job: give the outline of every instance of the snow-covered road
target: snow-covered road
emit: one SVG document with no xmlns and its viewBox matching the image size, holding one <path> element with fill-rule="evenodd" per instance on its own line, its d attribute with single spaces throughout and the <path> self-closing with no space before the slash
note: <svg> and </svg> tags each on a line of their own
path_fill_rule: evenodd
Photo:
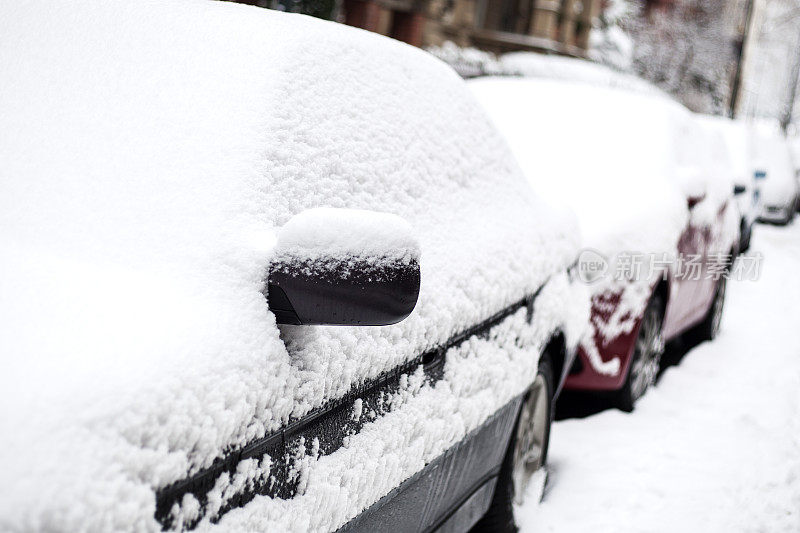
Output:
<svg viewBox="0 0 800 533">
<path fill-rule="evenodd" d="M 522 511 L 523 532 L 731 532 L 735 531 L 800 532 L 800 298 L 800 223 L 787 228 L 756 226 L 752 251 L 765 254 L 759 281 L 730 282 L 721 335 L 712 343 L 704 343 L 689 351 L 676 365 L 666 369 L 656 387 L 642 399 L 632 415 L 611 408 L 583 419 L 568 419 L 554 424 L 550 451 L 550 477 L 542 504 L 527 504 Z"/>
</svg>

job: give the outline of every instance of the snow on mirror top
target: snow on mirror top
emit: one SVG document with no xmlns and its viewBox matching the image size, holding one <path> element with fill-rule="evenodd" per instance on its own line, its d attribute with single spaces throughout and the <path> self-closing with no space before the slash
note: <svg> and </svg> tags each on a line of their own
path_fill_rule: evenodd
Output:
<svg viewBox="0 0 800 533">
<path fill-rule="evenodd" d="M 128 528 L 133 519 L 151 520 L 152 490 L 212 462 L 223 450 L 242 445 L 436 344 L 533 291 L 577 255 L 573 218 L 550 209 L 534 196 L 506 146 L 455 73 L 423 52 L 372 34 L 313 19 L 220 2 L 143 0 L 95 2 L 83 0 L 66 4 L 41 1 L 3 4 L 0 20 L 0 99 L 5 103 L 0 119 L 0 244 L 4 251 L 0 269 L 0 348 L 4 361 L 0 431 L 0 517 L 24 528 L 44 516 L 68 530 L 87 516 L 70 512 L 72 503 L 101 486 L 106 501 L 128 501 L 134 517 L 115 515 Z M 422 286 L 418 307 L 404 323 L 384 328 L 285 328 L 280 335 L 261 292 L 279 229 L 296 214 L 316 207 L 360 209 L 396 215 L 412 228 L 383 218 L 384 230 L 403 241 L 415 234 L 421 252 Z"/>
<path fill-rule="evenodd" d="M 359 209 L 339 209 L 319 207 L 301 212 L 288 221 L 280 230 L 274 253 L 276 257 L 298 258 L 311 261 L 330 258 L 361 258 L 377 260 L 389 259 L 406 262 L 419 259 L 419 244 L 409 223 L 395 215 Z"/>
</svg>

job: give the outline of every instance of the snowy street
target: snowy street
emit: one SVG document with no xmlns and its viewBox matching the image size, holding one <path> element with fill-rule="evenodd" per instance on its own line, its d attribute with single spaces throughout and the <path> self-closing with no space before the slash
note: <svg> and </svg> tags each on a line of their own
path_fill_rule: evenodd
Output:
<svg viewBox="0 0 800 533">
<path fill-rule="evenodd" d="M 612 408 L 587 417 L 567 419 L 554 424 L 552 433 L 549 482 L 541 505 L 526 504 L 522 531 L 594 532 L 683 531 L 800 531 L 800 374 L 800 309 L 797 305 L 800 256 L 800 224 L 786 228 L 758 225 L 751 253 L 765 254 L 759 282 L 731 281 L 720 336 L 712 343 L 700 344 L 681 357 L 681 349 L 672 347 L 673 355 L 655 388 L 628 414 Z"/>
</svg>

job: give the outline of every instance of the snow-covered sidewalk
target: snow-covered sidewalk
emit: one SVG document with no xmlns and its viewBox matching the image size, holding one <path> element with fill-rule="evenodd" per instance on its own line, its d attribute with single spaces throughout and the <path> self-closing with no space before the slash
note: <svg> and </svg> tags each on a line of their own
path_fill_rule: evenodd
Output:
<svg viewBox="0 0 800 533">
<path fill-rule="evenodd" d="M 529 503 L 522 511 L 523 532 L 623 532 L 732 531 L 800 532 L 800 223 L 788 228 L 756 226 L 751 253 L 764 253 L 760 281 L 730 282 L 721 334 L 714 343 L 704 343 L 688 352 L 678 365 L 667 369 L 654 389 L 641 400 L 632 415 L 610 409 L 584 419 L 570 419 L 554 424 L 550 451 L 550 479 L 542 504 Z"/>
</svg>

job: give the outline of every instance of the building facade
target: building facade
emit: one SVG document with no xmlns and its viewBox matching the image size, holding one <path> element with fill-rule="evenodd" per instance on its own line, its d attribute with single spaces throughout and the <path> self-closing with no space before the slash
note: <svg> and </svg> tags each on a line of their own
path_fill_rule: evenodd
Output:
<svg viewBox="0 0 800 533">
<path fill-rule="evenodd" d="M 462 46 L 469 46 L 497 53 L 524 50 L 550 52 L 581 57 L 586 55 L 589 45 L 589 37 L 593 22 L 600 12 L 602 0 L 433 0 L 431 4 L 430 17 L 425 36 L 426 45 L 439 45 L 448 40 Z"/>
<path fill-rule="evenodd" d="M 428 21 L 430 0 L 343 0 L 338 19 L 346 24 L 382 34 L 407 43 L 420 47 L 426 44 L 423 37 L 424 29 Z"/>
<path fill-rule="evenodd" d="M 438 46 L 449 40 L 463 47 L 474 47 L 497 53 L 522 50 L 541 51 L 581 57 L 587 53 L 592 25 L 602 6 L 603 0 L 234 0 L 243 3 L 286 11 L 303 13 L 340 22 L 382 34 L 420 47 Z"/>
</svg>

